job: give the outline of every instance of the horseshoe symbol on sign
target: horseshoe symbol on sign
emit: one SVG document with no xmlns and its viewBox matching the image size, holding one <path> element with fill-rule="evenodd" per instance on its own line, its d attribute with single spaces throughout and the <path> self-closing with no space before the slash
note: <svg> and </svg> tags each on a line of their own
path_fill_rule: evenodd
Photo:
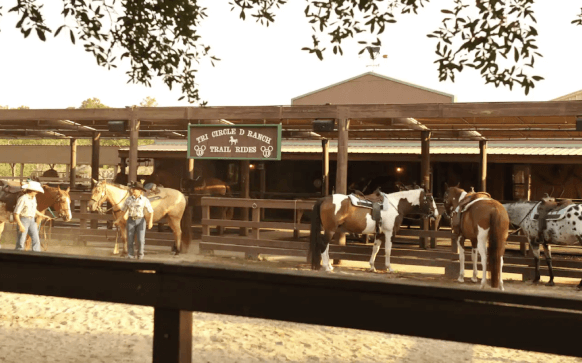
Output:
<svg viewBox="0 0 582 363">
<path fill-rule="evenodd" d="M 199 157 L 203 156 L 205 149 L 206 151 L 206 147 L 205 145 L 199 146 L 200 145 L 195 145 L 194 148 L 195 151 L 197 156 Z"/>
<path fill-rule="evenodd" d="M 263 153 L 263 155 L 265 158 L 269 158 L 271 155 L 272 149 L 273 151 L 273 146 L 265 147 L 266 146 L 261 146 L 261 150 Z"/>
</svg>

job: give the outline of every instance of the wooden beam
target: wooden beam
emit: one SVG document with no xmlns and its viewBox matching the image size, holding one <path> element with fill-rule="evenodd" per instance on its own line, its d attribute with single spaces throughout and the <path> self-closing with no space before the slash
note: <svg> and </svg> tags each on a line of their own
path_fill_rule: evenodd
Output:
<svg viewBox="0 0 582 363">
<path fill-rule="evenodd" d="M 479 143 L 480 156 L 479 167 L 479 191 L 486 192 L 487 190 L 486 180 L 487 176 L 487 165 L 488 167 L 487 158 L 487 141 L 482 139 Z"/>
<path fill-rule="evenodd" d="M 133 182 L 137 181 L 138 155 L 139 123 L 138 118 L 132 117 L 130 121 L 130 139 L 129 162 L 129 168 L 128 181 Z"/>
<path fill-rule="evenodd" d="M 100 148 L 100 141 L 101 133 L 94 133 L 91 142 L 92 149 L 91 160 L 91 172 L 92 184 L 91 182 L 92 189 L 95 185 L 95 182 L 93 180 L 99 181 L 99 170 L 100 162 L 99 158 Z"/>
<path fill-rule="evenodd" d="M 430 143 L 431 131 L 421 131 L 421 170 L 420 174 L 421 182 L 420 180 L 421 185 L 425 190 L 428 193 L 432 191 L 431 185 L 430 170 Z M 419 244 L 421 248 L 427 249 L 429 244 L 429 238 L 425 237 L 421 237 L 419 240 Z M 423 230 L 429 230 L 430 226 L 429 220 L 426 218 L 422 218 L 422 226 Z"/>
<path fill-rule="evenodd" d="M 22 182 L 24 178 L 24 165 L 25 165 L 24 163 L 20 163 L 20 182 Z"/>
<path fill-rule="evenodd" d="M 323 138 L 322 143 L 322 196 L 326 196 L 329 195 L 329 140 Z"/>
<path fill-rule="evenodd" d="M 194 167 L 195 163 L 194 159 L 190 158 L 189 160 L 188 158 L 188 174 L 190 179 L 194 179 Z"/>
<path fill-rule="evenodd" d="M 250 160 L 240 160 L 240 172 L 241 194 L 241 198 L 250 198 L 250 180 L 249 182 L 250 174 Z M 244 222 L 249 220 L 249 208 L 242 208 L 241 212 L 241 217 Z M 248 229 L 245 227 L 240 227 L 240 236 L 248 236 Z"/>
<path fill-rule="evenodd" d="M 76 182 L 76 178 L 77 156 L 77 140 L 73 138 L 71 139 L 70 140 L 70 169 L 69 173 L 70 185 L 70 190 L 74 190 Z"/>
<path fill-rule="evenodd" d="M 348 143 L 349 123 L 348 119 L 344 118 L 337 119 L 338 129 L 338 147 L 337 160 L 335 193 L 342 194 L 346 194 L 347 192 L 348 159 Z"/>
</svg>

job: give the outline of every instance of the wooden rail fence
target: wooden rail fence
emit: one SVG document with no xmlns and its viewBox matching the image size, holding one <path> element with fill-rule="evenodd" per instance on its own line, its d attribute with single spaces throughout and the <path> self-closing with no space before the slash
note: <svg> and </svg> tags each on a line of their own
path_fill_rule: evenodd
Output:
<svg viewBox="0 0 582 363">
<path fill-rule="evenodd" d="M 261 220 L 261 209 L 285 209 L 303 212 L 312 209 L 314 201 L 253 199 L 203 197 L 201 201 L 203 218 L 200 251 L 224 250 L 242 252 L 248 256 L 271 255 L 305 257 L 309 256 L 309 242 L 304 239 L 297 239 L 299 232 L 310 231 L 310 224 L 302 223 L 298 219 L 293 222 L 267 222 Z M 428 249 L 415 248 L 410 245 L 411 237 L 436 239 L 441 238 L 452 239 L 452 233 L 448 230 L 439 231 L 412 229 L 401 229 L 396 237 L 395 242 L 408 242 L 408 245 L 393 245 L 391 257 L 391 262 L 397 264 L 439 267 L 444 267 L 446 276 L 457 277 L 459 272 L 459 266 L 456 242 L 451 244 L 452 250 L 440 247 Z M 369 261 L 373 246 L 364 244 L 350 244 L 346 246 L 332 245 L 330 247 L 330 258 L 340 260 Z M 504 259 L 503 272 L 521 274 L 524 280 L 531 280 L 534 272 L 533 258 L 525 256 L 507 255 Z M 252 221 L 210 219 L 210 207 L 252 208 Z M 582 261 L 563 259 L 554 255 L 553 261 L 554 273 L 556 277 L 582 278 Z M 213 235 L 209 232 L 212 226 L 221 227 L 242 227 L 251 229 L 251 233 L 246 235 Z M 261 230 L 277 229 L 294 231 L 294 238 L 278 239 L 261 238 Z M 525 252 L 526 237 L 518 235 L 509 235 L 508 242 L 519 243 L 521 252 Z M 384 250 L 382 247 L 376 259 L 376 268 L 385 268 Z M 466 270 L 472 270 L 472 261 L 470 252 L 466 250 Z M 541 274 L 548 275 L 547 267 L 542 263 Z"/>
<path fill-rule="evenodd" d="M 397 280 L 374 280 L 305 271 L 275 272 L 254 268 L 237 268 L 202 264 L 192 265 L 157 263 L 98 258 L 78 258 L 46 253 L 42 254 L 0 250 L 0 291 L 149 306 L 154 307 L 153 363 L 183 363 L 192 362 L 192 311 L 233 315 L 350 328 L 549 353 L 582 357 L 576 332 L 582 324 L 582 299 L 549 297 L 485 290 L 467 290 L 437 286 L 416 282 L 403 283 Z M 539 339 L 532 338 L 532 332 L 552 332 Z"/>
</svg>

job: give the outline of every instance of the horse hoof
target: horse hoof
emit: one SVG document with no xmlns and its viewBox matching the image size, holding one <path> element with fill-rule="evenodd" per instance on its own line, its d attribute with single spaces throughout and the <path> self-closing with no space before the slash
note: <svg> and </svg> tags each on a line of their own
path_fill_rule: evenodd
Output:
<svg viewBox="0 0 582 363">
<path fill-rule="evenodd" d="M 394 269 L 390 267 L 389 269 L 388 267 L 388 272 L 390 273 L 394 273 Z"/>
<path fill-rule="evenodd" d="M 580 285 L 579 284 L 576 288 L 576 291 L 581 291 L 582 290 L 582 286 Z"/>
<path fill-rule="evenodd" d="M 533 280 L 532 283 L 533 284 L 539 284 L 540 283 L 540 279 L 535 279 L 537 280 Z"/>
<path fill-rule="evenodd" d="M 376 272 L 376 271 L 375 267 L 370 267 L 368 270 L 368 272 Z"/>
<path fill-rule="evenodd" d="M 464 283 L 464 277 L 458 277 L 458 282 Z"/>
<path fill-rule="evenodd" d="M 478 282 L 478 278 L 476 277 L 472 277 L 471 280 L 473 283 L 477 283 Z"/>
<path fill-rule="evenodd" d="M 482 283 L 480 286 L 481 289 L 484 289 L 486 285 L 487 284 Z"/>
<path fill-rule="evenodd" d="M 502 286 L 500 286 L 500 291 L 505 291 L 504 287 Z"/>
<path fill-rule="evenodd" d="M 551 281 L 547 283 L 546 282 L 545 286 L 555 286 L 555 283 L 552 281 Z"/>
</svg>

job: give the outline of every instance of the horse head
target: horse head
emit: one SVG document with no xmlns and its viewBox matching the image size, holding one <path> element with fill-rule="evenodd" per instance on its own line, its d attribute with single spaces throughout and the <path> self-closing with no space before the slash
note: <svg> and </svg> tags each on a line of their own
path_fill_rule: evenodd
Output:
<svg viewBox="0 0 582 363">
<path fill-rule="evenodd" d="M 431 219 L 431 220 L 435 220 L 438 216 L 438 209 L 432 193 L 426 193 L 423 189 L 419 189 L 420 192 L 419 201 L 421 213 L 425 215 Z"/>
<path fill-rule="evenodd" d="M 107 186 L 104 180 L 98 182 L 93 179 L 95 185 L 92 191 L 91 198 L 88 203 L 88 207 L 90 211 L 99 211 L 102 215 L 103 211 L 101 205 L 106 201 L 107 197 Z"/>
<path fill-rule="evenodd" d="M 66 190 L 60 189 L 59 185 L 55 190 L 55 203 L 54 207 L 59 217 L 60 217 L 65 221 L 69 221 L 72 219 L 71 200 L 69 192 L 70 190 L 69 186 Z"/>
<path fill-rule="evenodd" d="M 450 215 L 453 211 L 458 205 L 460 201 L 461 195 L 466 192 L 457 186 L 450 187 L 445 183 L 446 190 L 443 197 L 444 207 L 445 214 Z"/>
</svg>

